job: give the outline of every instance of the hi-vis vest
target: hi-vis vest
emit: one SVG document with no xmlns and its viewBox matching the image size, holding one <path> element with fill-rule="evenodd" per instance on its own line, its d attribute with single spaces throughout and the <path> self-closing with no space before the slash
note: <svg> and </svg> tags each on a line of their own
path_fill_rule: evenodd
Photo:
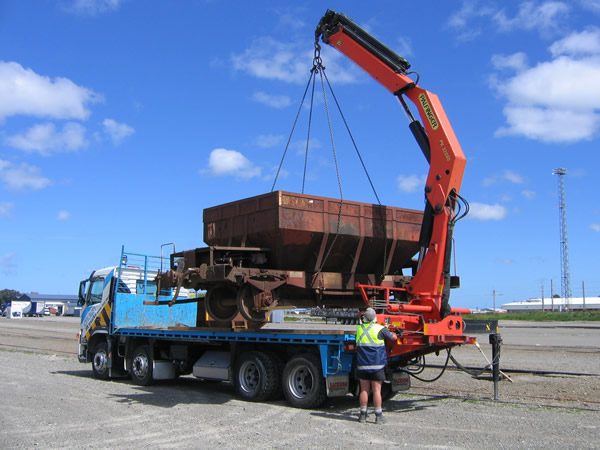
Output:
<svg viewBox="0 0 600 450">
<path fill-rule="evenodd" d="M 385 341 L 378 338 L 379 331 L 385 327 L 375 323 L 371 323 L 367 326 L 364 324 L 359 325 L 356 336 L 357 352 L 357 370 L 367 372 L 375 372 L 384 368 L 387 362 L 387 357 L 385 345 Z"/>
</svg>

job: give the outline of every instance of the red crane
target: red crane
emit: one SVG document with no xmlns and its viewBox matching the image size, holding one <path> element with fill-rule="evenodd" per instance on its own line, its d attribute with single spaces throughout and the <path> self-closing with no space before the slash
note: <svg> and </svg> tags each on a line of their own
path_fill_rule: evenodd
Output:
<svg viewBox="0 0 600 450">
<path fill-rule="evenodd" d="M 420 239 L 420 253 L 413 278 L 405 287 L 389 286 L 384 283 L 380 286 L 358 285 L 366 304 L 373 306 L 377 298 L 378 323 L 388 323 L 399 335 L 398 341 L 390 351 L 390 355 L 417 356 L 442 348 L 464 343 L 473 343 L 474 339 L 463 335 L 464 324 L 461 314 L 470 313 L 469 309 L 451 308 L 448 303 L 451 287 L 458 287 L 458 278 L 450 275 L 453 229 L 458 215 L 460 198 L 459 193 L 466 162 L 463 152 L 437 95 L 420 87 L 408 71 L 410 64 L 344 15 L 328 9 L 315 30 L 315 46 L 319 49 L 319 39 L 344 54 L 373 77 L 378 82 L 398 98 L 410 121 L 409 127 L 430 165 L 425 187 L 426 206 Z M 410 303 L 395 303 L 393 299 L 395 291 L 406 291 Z M 413 103 L 424 126 L 413 115 L 404 98 Z M 465 214 L 469 205 L 465 203 Z"/>
</svg>

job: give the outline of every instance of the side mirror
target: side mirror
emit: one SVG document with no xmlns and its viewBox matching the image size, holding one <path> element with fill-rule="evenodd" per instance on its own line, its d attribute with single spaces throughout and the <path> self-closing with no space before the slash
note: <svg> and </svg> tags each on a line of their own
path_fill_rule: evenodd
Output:
<svg viewBox="0 0 600 450">
<path fill-rule="evenodd" d="M 85 290 L 87 283 L 88 279 L 80 282 L 79 289 L 78 300 L 77 305 L 80 307 L 84 305 L 85 303 Z"/>
</svg>

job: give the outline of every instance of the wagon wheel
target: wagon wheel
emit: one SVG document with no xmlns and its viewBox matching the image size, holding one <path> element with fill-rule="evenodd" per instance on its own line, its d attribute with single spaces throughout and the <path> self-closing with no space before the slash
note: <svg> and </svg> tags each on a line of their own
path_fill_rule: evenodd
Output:
<svg viewBox="0 0 600 450">
<path fill-rule="evenodd" d="M 238 309 L 236 297 L 237 293 L 235 288 L 230 286 L 217 286 L 208 290 L 205 299 L 205 306 L 207 311 L 211 318 L 218 321 L 231 321 L 238 313 Z"/>
<path fill-rule="evenodd" d="M 271 311 L 263 309 L 257 309 L 256 306 L 255 299 L 261 294 L 257 289 L 246 283 L 238 292 L 237 301 L 237 305 L 243 317 L 247 320 L 253 322 L 259 322 L 263 323 L 267 321 L 271 313 Z M 268 298 L 263 298 L 261 302 L 264 306 L 269 306 L 274 302 L 273 297 Z"/>
</svg>

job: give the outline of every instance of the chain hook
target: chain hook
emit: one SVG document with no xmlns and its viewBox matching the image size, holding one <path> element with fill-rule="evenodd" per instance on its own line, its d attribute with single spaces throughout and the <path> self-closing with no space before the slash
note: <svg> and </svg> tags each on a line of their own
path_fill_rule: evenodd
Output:
<svg viewBox="0 0 600 450">
<path fill-rule="evenodd" d="M 319 43 L 317 37 L 317 40 L 315 40 L 315 45 L 313 62 L 313 66 L 311 70 L 311 72 L 317 71 L 325 69 L 325 68 L 322 63 L 322 60 L 320 55 L 321 47 Z"/>
</svg>

